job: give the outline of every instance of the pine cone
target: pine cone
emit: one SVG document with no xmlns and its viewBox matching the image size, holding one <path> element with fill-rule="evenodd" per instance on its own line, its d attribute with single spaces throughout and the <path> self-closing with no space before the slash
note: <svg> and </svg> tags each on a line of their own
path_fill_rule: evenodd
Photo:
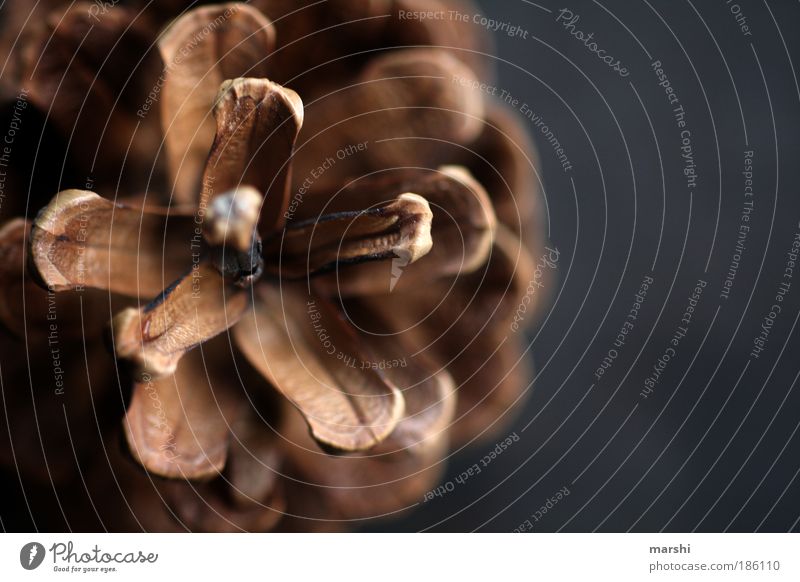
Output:
<svg viewBox="0 0 800 582">
<path fill-rule="evenodd" d="M 49 13 L 31 24 L 14 18 L 6 24 L 23 45 L 11 47 L 14 84 L 3 78 L 6 119 L 22 106 L 26 138 L 13 148 L 20 172 L 9 174 L 0 240 L 2 375 L 7 413 L 2 461 L 19 472 L 27 489 L 53 483 L 64 523 L 75 529 L 239 531 L 335 529 L 361 519 L 393 514 L 415 504 L 438 480 L 448 450 L 497 430 L 530 382 L 523 334 L 509 329 L 534 273 L 532 254 L 540 253 L 542 234 L 534 151 L 513 117 L 478 87 L 490 74 L 485 40 L 464 22 L 407 20 L 401 16 L 414 10 L 453 9 L 451 2 L 411 0 L 300 2 L 264 0 L 186 8 L 179 2 L 108 4 L 46 3 Z M 534 309 L 526 305 L 525 326 L 534 320 Z"/>
</svg>

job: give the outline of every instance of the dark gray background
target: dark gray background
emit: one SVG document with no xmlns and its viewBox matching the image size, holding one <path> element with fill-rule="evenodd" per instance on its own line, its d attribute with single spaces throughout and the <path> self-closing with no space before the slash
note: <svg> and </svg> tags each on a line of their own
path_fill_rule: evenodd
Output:
<svg viewBox="0 0 800 582">
<path fill-rule="evenodd" d="M 615 0 L 529 3 L 523 0 L 495 2 L 481 2 L 482 14 L 527 29 L 528 39 L 496 34 L 499 84 L 540 114 L 564 147 L 574 169 L 565 173 L 550 146 L 531 122 L 526 125 L 539 147 L 550 222 L 549 240 L 562 252 L 556 301 L 546 321 L 530 339 L 538 373 L 535 385 L 506 434 L 516 431 L 522 438 L 476 476 L 402 520 L 379 525 L 378 530 L 511 531 L 529 518 L 536 531 L 797 531 L 800 514 L 800 399 L 797 321 L 800 298 L 800 271 L 795 276 L 760 358 L 749 358 L 751 347 L 776 293 L 800 217 L 798 136 L 800 95 L 794 64 L 800 63 L 800 4 L 794 0 Z M 680 132 L 650 63 L 660 59 L 686 112 L 699 178 L 690 195 L 682 171 Z M 754 151 L 754 210 L 742 260 L 727 302 L 719 296 L 735 248 L 744 192 L 742 171 L 746 149 Z M 688 333 L 649 399 L 638 395 L 654 363 L 667 348 L 698 278 L 708 281 Z M 633 331 L 610 370 L 596 383 L 593 374 L 611 345 L 646 274 L 655 280 Z M 581 16 L 575 28 L 595 34 L 595 40 L 631 71 L 622 79 L 555 21 L 561 7 Z M 452 480 L 495 446 L 492 442 L 453 456 L 446 480 Z M 537 522 L 530 517 L 565 485 L 571 491 Z M 743 35 L 730 9 L 737 3 L 753 34 Z"/>
</svg>

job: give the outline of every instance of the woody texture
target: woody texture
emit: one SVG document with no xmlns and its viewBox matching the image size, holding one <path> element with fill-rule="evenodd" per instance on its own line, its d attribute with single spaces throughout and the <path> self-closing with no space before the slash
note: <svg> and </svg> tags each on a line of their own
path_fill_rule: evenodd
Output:
<svg viewBox="0 0 800 582">
<path fill-rule="evenodd" d="M 11 514 L 28 527 L 53 531 L 328 531 L 363 527 L 368 520 L 401 515 L 438 485 L 452 453 L 504 431 L 533 385 L 527 332 L 541 311 L 546 290 L 537 292 L 523 319 L 514 319 L 544 248 L 543 209 L 535 151 L 515 116 L 480 88 L 492 78 L 491 44 L 485 30 L 461 19 L 425 20 L 406 17 L 419 10 L 475 12 L 467 2 L 409 0 L 198 2 L 9 2 L 2 26 L 1 123 L 16 128 L 11 144 L 2 144 L 0 215 L 0 463 L 4 480 L 15 485 Z"/>
</svg>

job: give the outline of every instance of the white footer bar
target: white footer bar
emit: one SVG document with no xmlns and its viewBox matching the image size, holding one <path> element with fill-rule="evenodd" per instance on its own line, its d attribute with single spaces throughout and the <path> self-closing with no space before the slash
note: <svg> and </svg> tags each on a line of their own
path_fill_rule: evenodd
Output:
<svg viewBox="0 0 800 582">
<path fill-rule="evenodd" d="M 0 534 L 0 580 L 48 580 L 53 579 L 134 581 L 175 579 L 188 582 L 188 576 L 203 576 L 197 580 L 227 582 L 243 580 L 317 580 L 327 582 L 420 582 L 434 579 L 494 581 L 582 579 L 625 581 L 711 580 L 800 581 L 800 536 L 793 534 L 348 534 Z"/>
</svg>

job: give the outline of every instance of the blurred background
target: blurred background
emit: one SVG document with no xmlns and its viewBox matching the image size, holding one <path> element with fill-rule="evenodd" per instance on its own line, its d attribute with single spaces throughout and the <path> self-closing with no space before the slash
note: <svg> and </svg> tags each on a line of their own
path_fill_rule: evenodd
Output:
<svg viewBox="0 0 800 582">
<path fill-rule="evenodd" d="M 566 4 L 513 0 L 481 3 L 477 27 L 494 20 L 498 92 L 515 100 L 539 149 L 551 247 L 559 251 L 558 287 L 551 312 L 529 341 L 537 375 L 525 401 L 512 410 L 516 422 L 493 441 L 453 455 L 440 493 L 402 521 L 383 524 L 371 529 L 454 531 L 797 531 L 800 514 L 800 399 L 797 331 L 800 279 L 791 245 L 800 232 L 800 151 L 800 92 L 795 65 L 800 61 L 800 5 L 792 0 L 678 0 L 574 0 Z M 513 443 L 492 458 L 492 450 L 510 434 Z M 467 473 L 477 462 L 481 472 Z"/>
<path fill-rule="evenodd" d="M 800 3 L 795 0 L 571 0 L 566 4 L 545 0 L 481 1 L 463 14 L 475 28 L 492 32 L 496 78 L 484 79 L 493 94 L 517 112 L 538 148 L 549 256 L 558 267 L 551 308 L 527 338 L 536 376 L 523 399 L 505 414 L 511 422 L 482 442 L 452 452 L 441 485 L 402 518 L 363 526 L 365 531 L 643 531 L 798 531 L 800 527 L 800 364 L 797 325 L 800 318 L 800 84 L 796 67 L 800 60 Z M 26 499 L 20 489 L 5 494 L 0 529 L 33 529 L 26 514 Z M 54 142 L 47 134 L 26 130 L 16 141 L 46 155 Z M 41 171 L 36 180 L 58 180 L 63 168 Z M 9 490 L 18 486 L 18 477 L 7 470 L 0 479 Z"/>
</svg>

